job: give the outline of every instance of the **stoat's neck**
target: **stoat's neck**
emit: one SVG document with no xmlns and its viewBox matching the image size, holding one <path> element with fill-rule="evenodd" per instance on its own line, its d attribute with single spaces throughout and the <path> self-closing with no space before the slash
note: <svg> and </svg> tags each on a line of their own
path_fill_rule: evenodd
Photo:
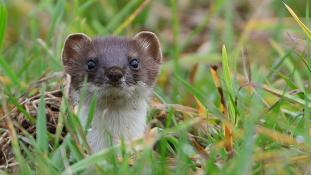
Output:
<svg viewBox="0 0 311 175">
<path fill-rule="evenodd" d="M 91 129 L 87 137 L 90 145 L 93 151 L 97 151 L 110 145 L 111 143 L 114 144 L 118 143 L 119 139 L 123 138 L 126 142 L 142 136 L 144 132 L 146 125 L 146 121 L 147 109 L 148 107 L 146 98 L 133 98 L 128 100 L 117 100 L 108 104 L 107 101 L 99 100 L 98 101 L 94 117 L 91 125 Z M 84 104 L 82 107 L 82 115 L 80 115 L 81 123 L 85 124 L 87 120 L 89 108 L 89 104 Z"/>
</svg>

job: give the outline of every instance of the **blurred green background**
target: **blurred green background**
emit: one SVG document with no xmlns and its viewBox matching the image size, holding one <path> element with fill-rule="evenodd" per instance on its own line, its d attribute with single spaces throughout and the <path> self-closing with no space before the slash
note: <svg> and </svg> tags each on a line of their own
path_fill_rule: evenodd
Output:
<svg viewBox="0 0 311 175">
<path fill-rule="evenodd" d="M 310 40 L 294 19 L 280 0 L 120 0 L 3 0 L 8 12 L 7 27 L 4 34 L 4 41 L 0 56 L 0 100 L 10 107 L 15 106 L 18 97 L 28 91 L 29 95 L 39 92 L 38 88 L 28 90 L 29 85 L 42 77 L 51 75 L 55 72 L 63 70 L 60 59 L 64 40 L 69 33 L 82 32 L 90 36 L 120 35 L 130 37 L 143 30 L 150 30 L 158 35 L 164 55 L 164 61 L 155 91 L 155 101 L 169 107 L 165 110 L 152 109 L 149 115 L 149 121 L 160 120 L 164 115 L 168 123 L 160 126 L 177 135 L 163 136 L 159 150 L 163 149 L 172 154 L 161 154 L 160 158 L 147 155 L 142 155 L 142 162 L 159 174 L 170 171 L 164 159 L 170 156 L 176 158 L 178 174 L 188 174 L 188 172 L 196 172 L 193 167 L 197 165 L 188 149 L 190 145 L 183 136 L 190 133 L 189 124 L 183 112 L 192 109 L 211 120 L 202 124 L 209 131 L 198 132 L 194 134 L 204 149 L 210 153 L 210 159 L 199 163 L 201 169 L 207 172 L 222 174 L 306 174 L 310 173 L 311 133 L 310 125 L 311 115 L 310 108 L 311 90 L 310 86 L 311 78 Z M 222 149 L 225 138 L 222 129 L 224 121 L 220 106 L 220 98 L 210 70 L 210 65 L 219 65 L 219 74 L 229 112 L 228 119 L 234 127 L 234 149 L 237 155 L 232 158 Z M 286 0 L 285 2 L 291 7 L 306 26 L 310 27 L 310 0 Z M 134 167 L 115 164 L 116 172 L 133 174 L 144 171 L 138 162 Z M 63 172 L 66 167 L 54 163 L 52 159 L 49 153 L 47 169 L 52 163 L 57 172 Z M 47 84 L 48 90 L 55 88 L 56 84 L 52 81 Z M 36 163 L 40 162 L 28 155 L 28 160 Z M 73 159 L 70 163 L 79 163 L 82 159 Z M 296 142 L 297 138 L 303 138 L 303 144 Z M 5 111 L 0 108 L 0 117 Z M 228 50 L 221 50 L 224 44 Z M 160 127 L 159 121 L 156 126 Z"/>
</svg>

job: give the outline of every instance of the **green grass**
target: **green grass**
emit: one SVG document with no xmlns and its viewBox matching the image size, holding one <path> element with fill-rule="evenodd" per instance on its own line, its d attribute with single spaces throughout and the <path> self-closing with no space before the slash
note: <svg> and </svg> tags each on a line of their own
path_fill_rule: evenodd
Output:
<svg viewBox="0 0 311 175">
<path fill-rule="evenodd" d="M 261 2 L 248 0 L 234 1 L 227 0 L 211 1 L 179 1 L 117 0 L 92 0 L 88 1 L 76 0 L 67 1 L 63 0 L 56 1 L 48 0 L 34 1 L 0 0 L 0 118 L 15 107 L 20 111 L 22 116 L 36 126 L 36 137 L 25 131 L 19 131 L 13 128 L 14 121 L 9 121 L 11 145 L 19 167 L 18 174 L 183 174 L 243 174 L 311 174 L 311 66 L 309 0 L 297 2 L 293 0 L 281 1 L 274 0 Z M 67 101 L 63 99 L 60 105 L 60 113 L 55 134 L 48 133 L 44 93 L 55 89 L 61 82 L 57 79 L 49 80 L 37 86 L 32 85 L 44 75 L 50 75 L 54 72 L 62 71 L 60 56 L 65 37 L 70 33 L 83 32 L 91 36 L 119 35 L 132 36 L 142 30 L 152 30 L 159 36 L 164 56 L 164 61 L 158 81 L 154 91 L 154 100 L 164 108 L 152 108 L 148 115 L 149 122 L 155 125 L 154 135 L 150 135 L 147 142 L 140 140 L 130 145 L 121 144 L 94 154 L 87 154 L 88 147 L 85 136 L 95 109 L 96 97 L 92 102 L 92 109 L 89 114 L 88 123 L 84 129 L 79 122 L 76 114 L 72 113 Z M 38 114 L 36 118 L 27 112 L 18 100 L 22 95 L 31 96 L 35 94 L 41 94 L 38 100 Z M 225 110 L 221 110 L 221 100 L 217 80 L 223 92 Z M 210 65 L 221 65 L 214 73 L 210 69 Z M 233 137 L 223 132 L 224 127 L 233 132 Z M 63 138 L 61 133 L 64 127 L 69 133 Z M 2 167 L 0 174 L 8 174 L 9 170 Z M 228 152 L 227 143 L 232 143 L 232 152 Z M 137 145 L 144 146 L 137 151 Z M 164 115 L 166 119 L 161 123 Z M 24 144 L 26 139 L 29 145 Z"/>
</svg>

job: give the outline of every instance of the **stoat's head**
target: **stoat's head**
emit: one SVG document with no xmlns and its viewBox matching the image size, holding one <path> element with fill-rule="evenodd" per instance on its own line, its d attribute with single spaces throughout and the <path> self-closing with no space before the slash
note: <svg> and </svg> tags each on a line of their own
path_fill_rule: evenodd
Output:
<svg viewBox="0 0 311 175">
<path fill-rule="evenodd" d="M 160 65 L 162 61 L 162 55 L 158 38 L 154 33 L 145 31 L 137 34 L 132 38 L 116 37 L 106 37 L 90 38 L 84 34 L 79 33 L 69 35 L 65 41 L 65 42 L 62 54 L 62 61 L 64 66 L 65 72 L 71 76 L 71 85 L 72 89 L 79 92 L 85 84 L 87 92 L 97 96 L 98 98 L 105 97 L 131 97 L 140 93 L 150 92 L 155 82 L 159 72 Z"/>
</svg>

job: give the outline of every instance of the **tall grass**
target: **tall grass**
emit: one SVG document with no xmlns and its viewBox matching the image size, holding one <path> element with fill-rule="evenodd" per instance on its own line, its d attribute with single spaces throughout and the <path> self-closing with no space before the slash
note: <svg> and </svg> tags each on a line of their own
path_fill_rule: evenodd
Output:
<svg viewBox="0 0 311 175">
<path fill-rule="evenodd" d="M 278 1 L 258 1 L 258 9 L 251 6 L 242 6 L 251 3 L 226 0 L 212 1 L 192 1 L 184 6 L 178 0 L 164 1 L 136 0 L 129 1 L 121 0 L 89 1 L 75 0 L 69 1 L 61 0 L 57 1 L 43 0 L 38 2 L 33 0 L 21 1 L 1 1 L 0 12 L 0 118 L 16 107 L 23 117 L 33 123 L 36 127 L 35 137 L 26 131 L 18 131 L 13 120 L 7 119 L 13 152 L 18 162 L 18 174 L 251 174 L 311 174 L 311 167 L 311 120 L 311 65 L 309 48 L 311 36 L 309 21 L 295 13 L 301 6 L 289 1 L 289 5 Z M 84 32 L 91 36 L 120 35 L 132 36 L 140 30 L 150 30 L 156 32 L 160 38 L 165 58 L 148 115 L 148 123 L 154 127 L 144 138 L 128 145 L 123 143 L 90 155 L 85 136 L 95 109 L 96 98 L 92 101 L 88 124 L 83 128 L 78 119 L 79 113 L 73 113 L 66 98 L 62 99 L 55 134 L 48 133 L 45 94 L 60 85 L 59 79 L 44 82 L 38 86 L 33 85 L 42 77 L 53 76 L 55 72 L 62 70 L 60 55 L 64 39 L 69 33 Z M 30 96 L 40 94 L 36 118 L 27 112 L 20 103 L 19 96 Z M 305 18 L 309 19 L 309 4 L 306 0 Z M 194 18 L 187 13 L 191 10 L 200 14 Z M 1 166 L 0 174 L 8 174 L 9 170 Z M 262 19 L 260 15 L 270 13 L 274 14 Z M 66 136 L 62 136 L 63 127 L 69 132 Z M 246 13 L 239 10 L 240 6 L 246 8 Z M 279 33 L 280 37 L 271 36 L 271 33 Z M 243 13 L 245 19 L 239 18 L 239 13 Z M 246 49 L 248 54 L 242 53 L 242 48 Z M 284 43 L 289 37 L 289 45 Z M 197 25 L 189 27 L 191 22 Z M 195 19 L 201 20 L 195 23 Z M 279 5 L 274 8 L 273 4 Z M 302 44 L 303 50 L 299 49 Z"/>
</svg>

